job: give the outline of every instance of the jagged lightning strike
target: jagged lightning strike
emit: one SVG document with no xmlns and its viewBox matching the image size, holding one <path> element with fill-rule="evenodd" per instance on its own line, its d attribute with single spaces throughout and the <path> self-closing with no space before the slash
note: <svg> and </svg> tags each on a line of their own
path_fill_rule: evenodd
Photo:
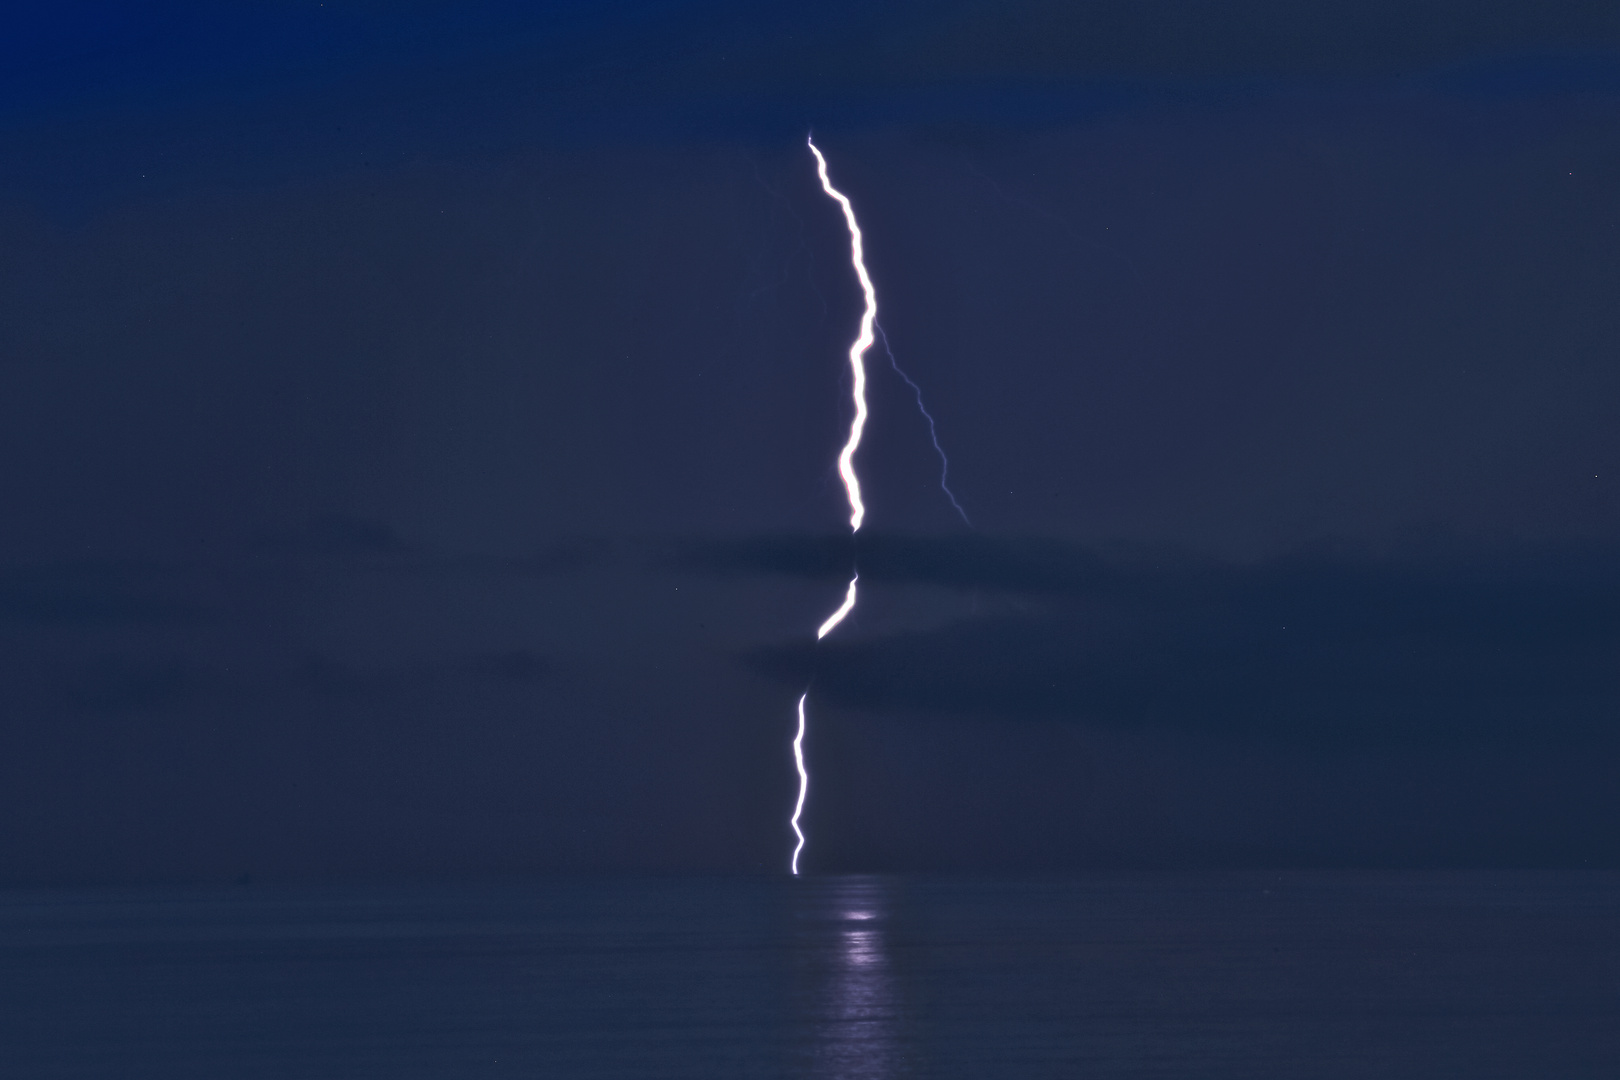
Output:
<svg viewBox="0 0 1620 1080">
<path fill-rule="evenodd" d="M 859 530 L 865 513 L 853 460 L 860 443 L 867 416 L 865 353 L 873 345 L 877 306 L 875 289 L 864 262 L 862 235 L 849 198 L 832 186 L 824 157 L 811 138 L 807 138 L 807 145 L 816 159 L 818 174 L 824 192 L 840 204 L 850 234 L 852 263 L 863 292 L 865 304 L 858 335 L 848 352 L 852 373 L 852 394 L 855 412 L 846 443 L 838 457 L 838 469 L 845 486 L 851 511 L 850 524 L 852 534 Z M 798 702 L 798 729 L 793 745 L 800 782 L 800 790 L 791 823 L 798 840 L 790 865 L 793 875 L 798 876 L 798 859 L 806 841 L 799 823 L 808 787 L 808 775 L 805 769 L 802 746 L 805 733 L 805 693 Z M 858 576 L 858 572 L 851 577 L 844 601 L 818 628 L 817 639 L 822 639 L 844 620 L 856 604 Z"/>
<path fill-rule="evenodd" d="M 866 514 L 853 462 L 867 418 L 865 354 L 882 331 L 877 324 L 877 300 L 873 283 L 864 262 L 863 240 L 850 199 L 831 185 L 825 158 L 809 137 L 806 142 L 814 156 L 823 191 L 840 205 L 850 234 L 852 263 L 864 295 L 865 305 L 858 334 L 848 353 L 852 374 L 852 393 L 855 411 L 846 443 L 838 457 L 838 470 L 846 488 L 851 511 L 850 524 L 852 534 L 858 531 Z M 808 777 L 803 754 L 806 721 L 805 706 L 808 690 L 798 701 L 798 729 L 792 745 L 801 787 L 790 823 L 798 839 L 790 863 L 792 874 L 798 876 L 798 861 L 806 841 L 799 822 L 807 795 Z M 884 346 L 894 370 L 913 390 L 919 408 L 929 425 L 931 439 L 942 463 L 940 486 L 962 519 L 971 526 L 966 513 L 948 486 L 948 463 L 935 431 L 934 417 L 924 408 L 920 387 L 899 367 L 884 333 Z M 852 575 L 843 601 L 817 629 L 817 640 L 824 638 L 856 607 L 858 571 Z"/>
<path fill-rule="evenodd" d="M 864 294 L 865 306 L 857 338 L 850 348 L 849 355 L 853 378 L 852 394 L 855 410 L 848 439 L 838 458 L 838 469 L 846 488 L 851 509 L 851 532 L 859 531 L 865 512 L 858 479 L 853 468 L 853 458 L 861 439 L 868 413 L 865 396 L 866 378 L 864 355 L 875 341 L 874 332 L 877 310 L 875 289 L 864 263 L 862 236 L 850 200 L 831 185 L 825 159 L 811 138 L 807 143 L 816 160 L 819 178 L 825 193 L 840 204 L 851 238 L 852 262 Z M 821 636 L 831 627 L 824 627 Z"/>
<path fill-rule="evenodd" d="M 938 439 L 936 421 L 924 404 L 921 388 L 899 365 L 882 325 L 874 323 L 877 333 L 881 339 L 892 368 L 896 373 L 913 391 L 918 409 L 928 425 L 931 442 L 941 462 L 939 486 L 964 523 L 971 528 L 973 523 L 949 486 L 948 479 L 949 462 L 946 454 Z"/>
<path fill-rule="evenodd" d="M 799 823 L 807 792 L 808 775 L 805 769 L 802 745 L 805 732 L 805 707 L 806 691 L 798 701 L 798 729 L 793 745 L 795 761 L 800 781 L 800 787 L 797 802 L 791 820 L 791 825 L 797 837 L 797 845 L 794 850 L 791 861 L 792 873 L 798 876 L 797 861 L 805 843 L 805 837 Z"/>
</svg>

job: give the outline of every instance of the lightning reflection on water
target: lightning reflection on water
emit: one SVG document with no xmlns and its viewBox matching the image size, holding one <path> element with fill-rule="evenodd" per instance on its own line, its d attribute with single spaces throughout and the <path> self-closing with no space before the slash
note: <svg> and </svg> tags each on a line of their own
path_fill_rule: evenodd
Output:
<svg viewBox="0 0 1620 1080">
<path fill-rule="evenodd" d="M 823 880 L 823 887 L 803 897 L 805 925 L 814 980 L 804 1001 L 809 1075 L 844 1080 L 878 1080 L 906 1072 L 907 1049 L 900 1030 L 904 1007 L 895 975 L 888 936 L 891 902 L 889 883 L 882 878 L 844 877 Z"/>
</svg>

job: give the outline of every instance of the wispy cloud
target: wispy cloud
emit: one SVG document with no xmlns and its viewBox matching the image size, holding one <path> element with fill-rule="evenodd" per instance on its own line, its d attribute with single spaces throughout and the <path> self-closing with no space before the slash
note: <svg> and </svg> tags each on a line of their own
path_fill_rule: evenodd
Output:
<svg viewBox="0 0 1620 1080">
<path fill-rule="evenodd" d="M 1065 716 L 1100 724 L 1173 727 L 1296 741 L 1610 737 L 1620 705 L 1620 549 L 1563 547 L 1435 552 L 1380 558 L 1308 553 L 1243 565 L 1142 551 L 1112 554 L 1061 541 L 873 537 L 859 554 L 863 581 L 926 582 L 950 588 L 1013 591 L 1042 600 L 1031 613 L 980 618 L 935 630 L 812 645 L 808 642 L 757 649 L 745 657 L 752 667 L 796 685 L 812 677 L 822 698 L 862 709 L 1000 716 Z M 689 570 L 827 576 L 834 548 L 815 538 L 774 538 L 692 548 L 677 562 Z"/>
</svg>

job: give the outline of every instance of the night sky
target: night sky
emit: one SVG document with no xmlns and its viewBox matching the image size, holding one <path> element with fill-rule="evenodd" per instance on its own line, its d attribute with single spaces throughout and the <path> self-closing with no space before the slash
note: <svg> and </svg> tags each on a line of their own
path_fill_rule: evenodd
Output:
<svg viewBox="0 0 1620 1080">
<path fill-rule="evenodd" d="M 1044 872 L 1106 867 L 1620 865 L 1620 21 L 1613 4 L 1138 0 L 888 3 L 338 3 L 57 4 L 0 19 L 0 884 L 494 878 L 579 870 L 783 872 L 792 842 L 794 700 L 809 685 L 809 870 Z M 860 217 L 887 338 L 933 412 L 968 527 L 943 495 L 926 422 L 881 350 L 870 354 L 872 417 L 858 459 L 869 517 L 854 542 L 834 461 L 850 420 L 848 349 L 862 306 L 839 209 L 821 193 L 804 139 L 812 132 Z M 848 624 L 814 644 L 854 565 L 865 591 Z"/>
</svg>

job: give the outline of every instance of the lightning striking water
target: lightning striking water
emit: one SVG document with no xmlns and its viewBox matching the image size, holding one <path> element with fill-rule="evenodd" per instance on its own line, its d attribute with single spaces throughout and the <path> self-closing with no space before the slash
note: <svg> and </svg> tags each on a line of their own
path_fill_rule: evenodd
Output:
<svg viewBox="0 0 1620 1080">
<path fill-rule="evenodd" d="M 938 439 L 935 419 L 924 404 L 921 389 L 898 364 L 886 334 L 880 324 L 874 324 L 892 368 L 913 391 L 918 409 L 928 423 L 932 443 L 941 461 L 940 487 L 965 524 L 971 527 L 972 523 L 967 514 L 948 485 L 948 459 Z"/>
<path fill-rule="evenodd" d="M 806 796 L 808 784 L 808 776 L 804 764 L 802 745 L 805 732 L 805 713 L 804 708 L 807 692 L 798 700 L 798 731 L 793 743 L 794 756 L 800 780 L 800 788 L 798 798 L 791 821 L 792 828 L 797 836 L 797 845 L 794 850 L 791 861 L 791 871 L 794 876 L 798 875 L 798 859 L 805 843 L 805 837 L 800 827 L 799 822 Z"/>
<path fill-rule="evenodd" d="M 838 458 L 838 469 L 845 486 L 851 511 L 850 524 L 852 534 L 859 530 L 865 513 L 853 460 L 860 443 L 867 416 L 865 353 L 874 344 L 877 307 L 875 289 L 864 262 L 862 236 L 850 200 L 831 185 L 825 159 L 812 140 L 807 137 L 807 145 L 816 159 L 818 174 L 824 192 L 840 204 L 850 234 L 852 263 L 864 295 L 865 304 L 858 335 L 848 352 L 852 375 L 852 394 L 855 411 L 847 440 Z M 800 791 L 791 824 L 799 840 L 791 861 L 792 874 L 798 876 L 798 859 L 806 841 L 798 823 L 808 788 L 808 775 L 804 765 L 802 746 L 805 730 L 805 693 L 798 701 L 799 728 L 793 746 L 800 779 Z M 818 628 L 817 639 L 822 639 L 843 621 L 855 606 L 858 577 L 856 572 L 849 583 L 844 601 Z"/>
</svg>

